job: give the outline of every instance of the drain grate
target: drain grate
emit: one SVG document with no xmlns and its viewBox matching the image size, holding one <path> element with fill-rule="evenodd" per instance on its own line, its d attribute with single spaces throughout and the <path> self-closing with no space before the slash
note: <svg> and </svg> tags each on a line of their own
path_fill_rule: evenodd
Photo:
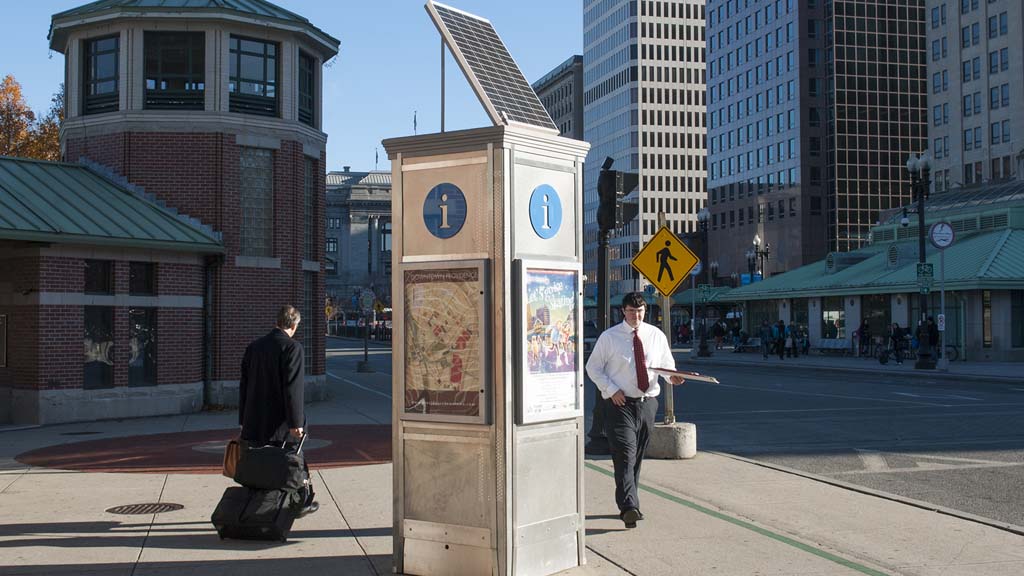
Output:
<svg viewBox="0 0 1024 576">
<path fill-rule="evenodd" d="M 123 515 L 143 515 L 165 513 L 183 509 L 184 505 L 173 503 L 144 503 L 142 504 L 135 504 L 118 506 L 105 510 L 108 513 Z"/>
</svg>

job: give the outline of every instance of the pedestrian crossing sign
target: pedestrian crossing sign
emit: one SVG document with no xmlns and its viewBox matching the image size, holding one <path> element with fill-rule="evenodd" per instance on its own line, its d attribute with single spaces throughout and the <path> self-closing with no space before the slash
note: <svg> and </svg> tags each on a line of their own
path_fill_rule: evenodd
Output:
<svg viewBox="0 0 1024 576">
<path fill-rule="evenodd" d="M 633 267 L 646 278 L 663 296 L 671 296 L 680 283 L 688 276 L 692 268 L 701 261 L 667 226 L 662 226 L 634 257 L 631 263 Z"/>
</svg>

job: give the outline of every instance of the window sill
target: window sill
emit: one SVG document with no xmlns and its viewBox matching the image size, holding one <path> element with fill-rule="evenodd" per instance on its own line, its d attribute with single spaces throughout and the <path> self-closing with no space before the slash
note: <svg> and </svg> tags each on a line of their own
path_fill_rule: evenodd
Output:
<svg viewBox="0 0 1024 576">
<path fill-rule="evenodd" d="M 243 256 L 236 256 L 235 261 L 235 266 L 241 268 L 256 268 L 277 269 L 281 269 L 281 260 L 278 258 Z"/>
</svg>

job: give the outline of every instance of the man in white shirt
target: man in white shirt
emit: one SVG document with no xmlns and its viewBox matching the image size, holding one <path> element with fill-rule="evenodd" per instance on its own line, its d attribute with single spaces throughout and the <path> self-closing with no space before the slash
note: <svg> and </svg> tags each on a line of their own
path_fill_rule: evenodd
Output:
<svg viewBox="0 0 1024 576">
<path fill-rule="evenodd" d="M 640 471 L 644 454 L 654 427 L 658 396 L 660 392 L 658 377 L 650 368 L 675 369 L 675 363 L 666 336 L 652 325 L 643 322 L 646 309 L 642 293 L 634 292 L 624 296 L 621 307 L 624 317 L 623 323 L 611 327 L 600 335 L 586 365 L 586 371 L 601 393 L 606 412 L 606 430 L 613 458 L 616 486 L 616 502 L 620 510 L 620 517 L 628 528 L 636 528 L 636 522 L 644 517 L 639 508 L 638 489 Z M 671 376 L 671 384 L 682 384 L 683 377 Z"/>
</svg>

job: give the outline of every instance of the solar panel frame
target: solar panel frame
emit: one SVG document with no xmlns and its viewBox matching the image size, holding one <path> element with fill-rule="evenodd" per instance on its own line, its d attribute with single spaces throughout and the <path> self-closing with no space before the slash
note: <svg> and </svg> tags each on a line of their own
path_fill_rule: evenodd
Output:
<svg viewBox="0 0 1024 576">
<path fill-rule="evenodd" d="M 446 5 L 428 0 L 425 7 L 442 37 L 491 119 L 494 125 L 522 124 L 557 132 L 556 126 L 490 22 L 483 18 Z"/>
</svg>

